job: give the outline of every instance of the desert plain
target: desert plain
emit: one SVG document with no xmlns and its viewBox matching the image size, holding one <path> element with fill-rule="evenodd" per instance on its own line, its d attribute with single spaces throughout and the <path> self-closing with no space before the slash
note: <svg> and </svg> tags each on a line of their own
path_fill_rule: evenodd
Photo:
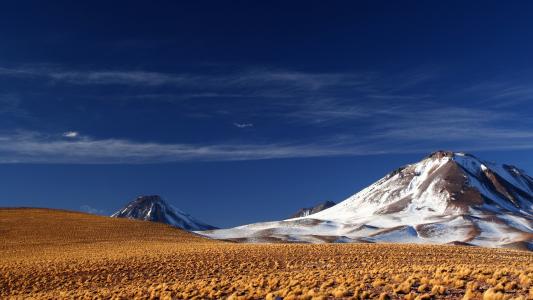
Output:
<svg viewBox="0 0 533 300">
<path fill-rule="evenodd" d="M 494 249 L 453 245 L 440 246 L 397 244 L 245 244 L 215 241 L 162 224 L 124 219 L 117 219 L 81 213 L 47 209 L 18 208 L 0 210 L 0 299 L 292 299 L 533 299 L 533 252 L 509 249 Z"/>
</svg>

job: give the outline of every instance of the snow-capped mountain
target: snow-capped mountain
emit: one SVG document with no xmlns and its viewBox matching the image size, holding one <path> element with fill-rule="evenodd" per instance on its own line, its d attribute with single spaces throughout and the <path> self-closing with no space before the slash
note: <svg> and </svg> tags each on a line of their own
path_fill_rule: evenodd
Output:
<svg viewBox="0 0 533 300">
<path fill-rule="evenodd" d="M 312 215 L 280 221 L 251 224 L 228 229 L 198 232 L 213 238 L 248 242 L 285 241 L 308 242 L 349 242 L 353 241 L 452 244 L 464 244 L 494 247 L 502 247 L 533 248 L 533 179 L 521 170 L 513 166 L 485 162 L 469 154 L 438 151 L 419 162 L 405 166 L 395 170 L 373 184 L 336 205 Z"/>
<path fill-rule="evenodd" d="M 330 201 L 326 201 L 318 204 L 312 207 L 299 209 L 296 213 L 290 216 L 290 218 L 304 217 L 313 214 L 317 213 L 323 210 L 331 207 L 335 205 L 337 203 Z"/>
<path fill-rule="evenodd" d="M 141 220 L 157 222 L 168 224 L 175 227 L 191 231 L 196 230 L 207 230 L 216 229 L 216 227 L 209 225 L 197 220 L 188 214 L 183 212 L 168 204 L 158 195 L 152 195 L 148 196 L 140 196 L 126 205 L 124 208 L 114 213 L 111 217 L 136 219 Z"/>
</svg>

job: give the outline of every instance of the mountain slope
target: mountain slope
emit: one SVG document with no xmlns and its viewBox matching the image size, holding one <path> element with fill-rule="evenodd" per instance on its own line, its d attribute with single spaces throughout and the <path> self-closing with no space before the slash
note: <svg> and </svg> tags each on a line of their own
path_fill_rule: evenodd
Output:
<svg viewBox="0 0 533 300">
<path fill-rule="evenodd" d="M 191 231 L 196 230 L 207 230 L 216 229 L 216 227 L 209 225 L 197 220 L 188 214 L 181 211 L 168 204 L 158 195 L 153 195 L 149 196 L 140 196 L 126 205 L 124 208 L 114 213 L 111 217 L 135 219 L 163 223 L 179 228 Z"/>
<path fill-rule="evenodd" d="M 533 248 L 533 179 L 516 167 L 485 162 L 469 154 L 438 151 L 419 162 L 397 169 L 363 190 L 340 203 L 330 208 L 309 216 L 281 221 L 252 224 L 229 229 L 204 232 L 202 234 L 214 238 L 244 241 L 352 242 L 350 241 L 383 242 L 434 243 L 440 244 L 455 243 L 494 247 L 508 246 L 526 248 Z"/>
<path fill-rule="evenodd" d="M 335 202 L 330 201 L 326 201 L 309 208 L 303 208 L 299 209 L 296 213 L 290 216 L 290 218 L 294 218 L 303 217 L 316 213 L 331 207 L 335 205 Z"/>
</svg>

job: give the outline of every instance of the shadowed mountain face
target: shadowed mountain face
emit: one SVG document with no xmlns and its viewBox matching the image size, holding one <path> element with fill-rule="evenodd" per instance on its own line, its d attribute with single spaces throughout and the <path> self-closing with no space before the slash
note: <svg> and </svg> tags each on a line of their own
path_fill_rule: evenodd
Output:
<svg viewBox="0 0 533 300">
<path fill-rule="evenodd" d="M 261 241 L 266 238 L 284 241 L 315 242 L 348 242 L 352 241 L 457 244 L 466 244 L 493 247 L 512 247 L 529 248 L 533 247 L 533 179 L 517 167 L 486 162 L 468 154 L 438 151 L 418 162 L 397 169 L 363 190 L 334 206 L 311 215 L 281 221 L 252 224 L 224 230 L 209 231 L 201 233 L 213 238 L 234 240 Z"/>
<path fill-rule="evenodd" d="M 158 195 L 152 195 L 148 196 L 140 196 L 126 205 L 124 208 L 114 213 L 111 217 L 135 219 L 163 223 L 179 228 L 191 231 L 194 230 L 207 230 L 216 229 L 216 227 L 209 225 L 197 220 L 188 214 L 181 211 L 168 204 Z"/>
<path fill-rule="evenodd" d="M 296 213 L 290 216 L 290 218 L 294 218 L 303 217 L 313 214 L 317 213 L 323 210 L 331 207 L 335 205 L 335 202 L 330 201 L 326 201 L 309 208 L 302 208 L 296 212 Z"/>
</svg>

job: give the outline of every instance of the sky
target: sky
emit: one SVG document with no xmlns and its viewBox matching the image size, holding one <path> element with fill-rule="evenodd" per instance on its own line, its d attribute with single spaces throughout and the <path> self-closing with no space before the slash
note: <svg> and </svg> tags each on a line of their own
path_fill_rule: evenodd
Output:
<svg viewBox="0 0 533 300">
<path fill-rule="evenodd" d="M 140 194 L 159 194 L 171 204 L 210 224 L 221 227 L 286 218 L 298 209 L 328 200 L 339 202 L 398 167 L 421 159 L 438 149 L 469 152 L 485 160 L 514 164 L 533 175 L 533 1 L 468 1 L 111 1 L 12 1 L 1 6 L 0 23 L 0 206 L 38 206 L 110 214 Z"/>
</svg>

